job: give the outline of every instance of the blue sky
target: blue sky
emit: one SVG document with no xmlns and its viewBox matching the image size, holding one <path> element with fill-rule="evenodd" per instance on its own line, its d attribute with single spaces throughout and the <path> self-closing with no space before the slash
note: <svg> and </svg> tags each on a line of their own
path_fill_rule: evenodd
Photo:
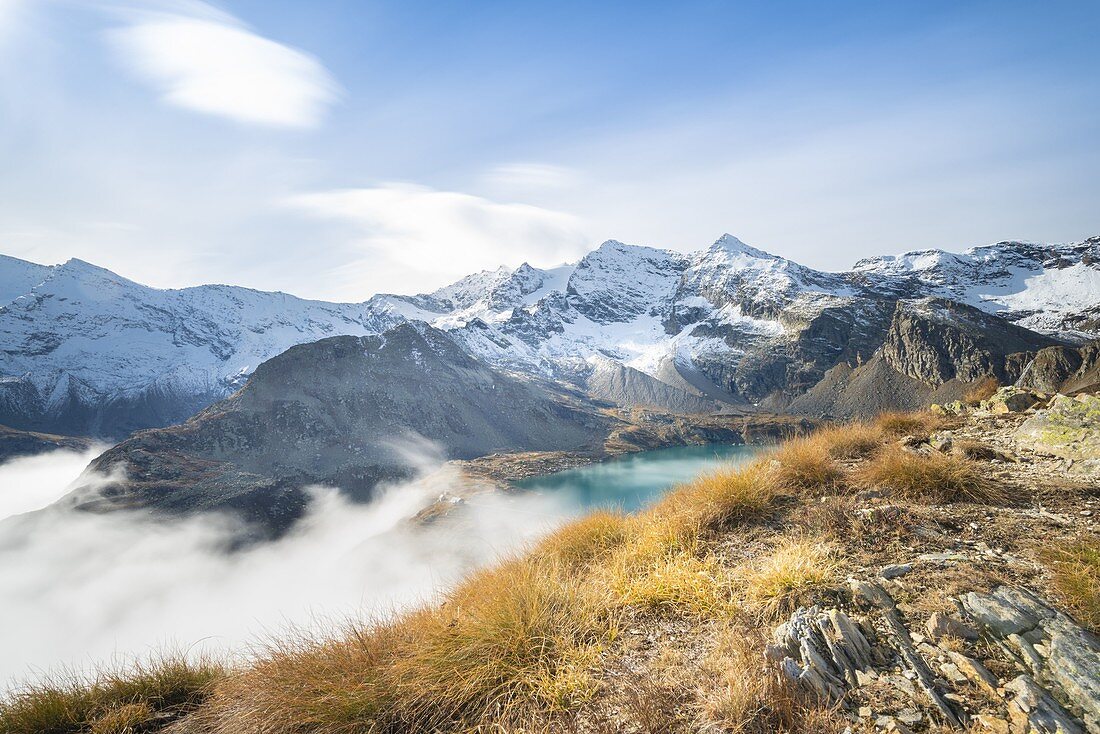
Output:
<svg viewBox="0 0 1100 734">
<path fill-rule="evenodd" d="M 45 263 L 80 257 L 159 287 L 226 281 L 320 298 L 359 300 L 377 291 L 414 291 L 435 287 L 472 270 L 526 261 L 545 266 L 574 258 L 607 238 L 684 250 L 700 249 L 727 230 L 753 245 L 824 269 L 844 269 L 865 255 L 929 247 L 953 249 L 1009 238 L 1067 242 L 1100 232 L 1100 58 L 1093 49 L 1100 26 L 1100 2 L 577 3 L 228 0 L 0 0 L 0 252 Z"/>
</svg>

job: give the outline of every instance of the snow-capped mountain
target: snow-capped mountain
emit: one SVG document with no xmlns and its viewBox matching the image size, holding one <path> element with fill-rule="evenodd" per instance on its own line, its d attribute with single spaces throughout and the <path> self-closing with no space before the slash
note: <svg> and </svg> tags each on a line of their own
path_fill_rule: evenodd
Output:
<svg viewBox="0 0 1100 734">
<path fill-rule="evenodd" d="M 0 265 L 0 421 L 17 427 L 118 437 L 138 428 L 174 423 L 236 390 L 258 365 L 294 345 L 330 336 L 377 334 L 406 321 L 424 321 L 450 332 L 469 352 L 496 366 L 571 382 L 616 403 L 780 408 L 815 385 L 837 364 L 856 366 L 868 361 L 882 345 L 900 300 L 934 296 L 964 303 L 1036 331 L 1077 342 L 1100 334 L 1100 238 L 1066 246 L 1005 242 L 957 254 L 931 250 L 862 260 L 848 273 L 821 272 L 765 252 L 726 234 L 707 249 L 687 254 L 608 241 L 576 263 L 546 270 L 523 265 L 478 273 L 431 293 L 412 296 L 378 295 L 361 304 L 335 304 L 221 285 L 169 290 L 151 289 L 79 260 L 48 267 L 3 256 Z"/>
<path fill-rule="evenodd" d="M 1055 245 L 1025 242 L 1011 242 L 973 248 L 961 254 L 930 250 L 864 259 L 856 263 L 854 272 L 877 280 L 879 285 L 904 293 L 914 290 L 955 300 L 1007 318 L 1021 326 L 1045 333 L 1059 333 L 1081 340 L 1096 338 L 1100 320 L 1100 236 L 1079 243 Z"/>
<path fill-rule="evenodd" d="M 360 305 L 320 303 L 282 294 L 215 285 L 173 290 L 148 288 L 78 259 L 47 268 L 6 257 L 0 264 L 0 291 L 6 300 L 0 310 L 0 421 L 27 428 L 56 428 L 62 431 L 116 436 L 139 428 L 179 421 L 238 388 L 257 365 L 294 344 L 339 334 L 370 334 L 386 328 L 386 315 Z"/>
</svg>

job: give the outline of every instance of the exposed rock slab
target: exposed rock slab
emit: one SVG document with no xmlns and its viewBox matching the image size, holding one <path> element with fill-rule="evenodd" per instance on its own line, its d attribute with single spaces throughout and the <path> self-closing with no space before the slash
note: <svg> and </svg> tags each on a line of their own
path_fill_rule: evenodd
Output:
<svg viewBox="0 0 1100 734">
<path fill-rule="evenodd" d="M 1017 437 L 1025 445 L 1071 459 L 1100 460 L 1100 394 L 1082 394 L 1075 397 L 1057 396 L 1052 400 L 1047 409 L 1039 412 L 1021 425 L 1017 432 Z"/>
<path fill-rule="evenodd" d="M 1034 692 L 1035 681 L 1041 683 L 1061 704 L 1083 719 L 1085 727 L 1090 732 L 1100 731 L 1100 639 L 1087 631 L 1034 595 L 1024 590 L 1001 586 L 989 594 L 972 592 L 961 597 L 962 606 L 976 623 L 1031 675 L 1018 677 L 1016 685 L 1019 695 L 1029 702 L 1026 711 L 1041 711 L 1033 725 L 1037 731 L 1073 731 L 1064 726 L 1052 729 L 1051 718 L 1057 711 L 1047 700 Z"/>
</svg>

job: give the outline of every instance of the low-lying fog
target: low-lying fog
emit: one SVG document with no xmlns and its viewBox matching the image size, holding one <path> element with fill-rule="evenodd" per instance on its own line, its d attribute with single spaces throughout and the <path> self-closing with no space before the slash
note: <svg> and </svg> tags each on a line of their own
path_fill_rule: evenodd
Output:
<svg viewBox="0 0 1100 734">
<path fill-rule="evenodd" d="M 94 454 L 57 452 L 0 465 L 0 673 L 0 689 L 63 667 L 85 669 L 107 662 L 145 656 L 162 648 L 243 652 L 251 644 L 294 627 L 317 630 L 342 621 L 387 612 L 427 598 L 458 575 L 516 547 L 577 511 L 549 497 L 481 495 L 467 506 L 467 523 L 415 526 L 406 521 L 430 499 L 454 488 L 459 479 L 453 470 L 426 471 L 423 479 L 387 489 L 377 501 L 365 506 L 346 503 L 333 489 L 318 488 L 311 512 L 291 535 L 229 556 L 219 550 L 236 527 L 227 517 L 206 517 L 160 523 L 141 513 L 98 515 L 62 510 L 11 517 L 44 507 L 63 495 Z"/>
</svg>

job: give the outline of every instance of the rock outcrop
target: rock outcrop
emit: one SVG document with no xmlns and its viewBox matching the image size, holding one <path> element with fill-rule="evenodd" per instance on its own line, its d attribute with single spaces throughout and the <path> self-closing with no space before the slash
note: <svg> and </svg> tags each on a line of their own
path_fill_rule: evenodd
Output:
<svg viewBox="0 0 1100 734">
<path fill-rule="evenodd" d="M 1014 383 L 1032 354 L 1054 343 L 1052 338 L 1030 331 L 966 305 L 938 298 L 897 302 L 880 348 L 867 361 L 854 366 L 840 364 L 828 371 L 818 383 L 790 402 L 786 409 L 798 414 L 837 417 L 868 417 L 887 410 L 910 410 L 959 400 L 976 381 L 993 375 L 1002 383 Z"/>
<path fill-rule="evenodd" d="M 1026 366 L 1017 382 L 1018 386 L 1048 393 L 1062 393 L 1069 394 L 1100 390 L 1100 342 L 1092 342 L 1079 347 L 1057 346 L 1040 349 Z"/>
<path fill-rule="evenodd" d="M 1082 394 L 1075 397 L 1060 395 L 1053 398 L 1046 409 L 1039 411 L 1022 424 L 1016 433 L 1020 441 L 1033 448 L 1070 459 L 1090 461 L 1100 463 L 1100 397 L 1096 394 Z"/>
<path fill-rule="evenodd" d="M 1039 598 L 1025 590 L 1002 586 L 987 594 L 972 592 L 961 597 L 961 606 L 990 639 L 1015 661 L 1022 674 L 1004 687 L 1016 695 L 1010 707 L 1014 720 L 1025 720 L 1036 731 L 1080 731 L 1081 727 L 1065 711 L 1082 720 L 1086 731 L 1100 732 L 1100 640 Z"/>
<path fill-rule="evenodd" d="M 859 704 L 865 695 L 892 701 L 893 711 L 878 711 L 875 726 L 888 731 L 909 731 L 909 726 L 930 720 L 957 730 L 965 730 L 973 721 L 980 730 L 1018 734 L 1081 734 L 1100 731 L 1100 640 L 1035 595 L 1023 589 L 1001 586 L 989 593 L 969 592 L 958 598 L 959 609 L 975 627 L 957 617 L 939 613 L 932 615 L 943 634 L 929 641 L 911 630 L 891 595 L 876 582 L 852 580 L 853 598 L 865 613 L 854 617 L 839 609 L 800 608 L 774 632 L 774 642 L 765 649 L 765 656 L 790 681 L 814 696 L 869 717 L 876 712 Z M 1000 679 L 985 663 L 960 651 L 956 640 L 980 635 L 1009 659 L 1015 670 Z M 997 702 L 994 709 L 982 701 Z"/>
<path fill-rule="evenodd" d="M 1032 352 L 1058 344 L 1053 339 L 989 315 L 975 308 L 940 298 L 929 298 L 916 301 L 899 301 L 881 350 L 885 363 L 898 372 L 932 386 L 937 386 L 952 380 L 971 382 L 992 375 L 1005 384 L 1014 383 L 1019 376 L 1020 359 L 1009 359 L 1009 355 Z"/>
</svg>

